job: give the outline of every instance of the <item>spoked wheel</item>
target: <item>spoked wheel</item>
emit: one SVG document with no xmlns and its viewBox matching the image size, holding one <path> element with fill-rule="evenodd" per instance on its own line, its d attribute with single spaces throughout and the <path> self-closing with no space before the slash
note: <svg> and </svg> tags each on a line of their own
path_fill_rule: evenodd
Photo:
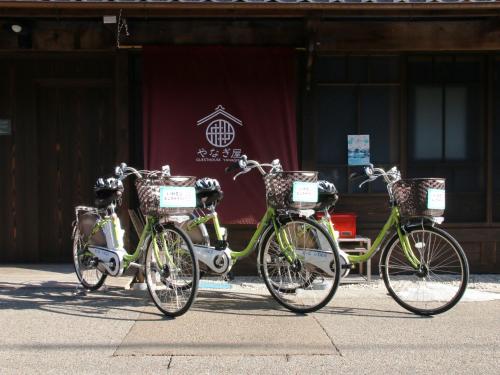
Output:
<svg viewBox="0 0 500 375">
<path fill-rule="evenodd" d="M 305 313 L 315 311 L 325 306 L 335 294 L 339 283 L 340 267 L 338 252 L 334 243 L 324 228 L 310 220 L 302 218 L 280 218 L 281 226 L 278 234 L 273 230 L 268 231 L 263 239 L 259 255 L 259 265 L 261 274 L 270 293 L 280 304 L 294 312 Z M 296 259 L 290 261 L 285 255 L 280 244 L 286 241 L 292 253 L 296 254 Z"/>
<path fill-rule="evenodd" d="M 399 238 L 396 234 L 389 242 L 382 253 L 381 264 L 384 282 L 390 294 L 398 304 L 410 311 L 420 315 L 433 315 L 445 312 L 457 304 L 466 290 L 469 274 L 468 263 L 462 248 L 454 238 L 445 231 L 428 225 L 412 228 L 408 233 L 409 244 L 414 255 L 418 261 L 417 266 L 413 266 L 404 252 Z"/>
<path fill-rule="evenodd" d="M 192 243 L 182 230 L 170 225 L 164 225 L 161 231 L 156 232 L 150 240 L 146 255 L 145 268 L 146 281 L 150 295 L 156 305 L 165 315 L 173 317 L 184 314 L 189 308 L 193 302 L 197 292 L 199 277 L 199 271 L 194 252 Z"/>
<path fill-rule="evenodd" d="M 84 245 L 84 241 L 78 228 L 75 231 L 73 246 L 73 260 L 76 274 L 83 287 L 88 290 L 97 290 L 102 286 L 107 276 L 97 268 L 97 265 L 93 258 L 94 258 L 87 250 Z"/>
</svg>

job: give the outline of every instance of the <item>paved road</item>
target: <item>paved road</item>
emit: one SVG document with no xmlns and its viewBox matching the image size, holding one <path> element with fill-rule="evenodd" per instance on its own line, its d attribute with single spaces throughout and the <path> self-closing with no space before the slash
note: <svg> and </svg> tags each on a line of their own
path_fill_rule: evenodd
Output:
<svg viewBox="0 0 500 375">
<path fill-rule="evenodd" d="M 280 308 L 267 294 L 263 286 L 247 280 L 237 280 L 231 290 L 200 292 L 198 300 L 187 314 L 174 320 L 163 318 L 152 305 L 144 292 L 122 289 L 127 280 L 116 280 L 103 291 L 87 295 L 75 295 L 76 279 L 69 266 L 45 266 L 37 269 L 22 267 L 0 267 L 0 374 L 67 373 L 87 374 L 101 372 L 116 374 L 220 374 L 224 373 L 253 374 L 301 373 L 314 374 L 348 373 L 352 374 L 433 373 L 500 374 L 500 288 L 499 277 L 482 278 L 480 283 L 474 284 L 468 299 L 446 314 L 430 318 L 418 317 L 403 310 L 387 295 L 382 285 L 343 285 L 330 305 L 319 312 L 305 316 L 296 315 Z"/>
</svg>

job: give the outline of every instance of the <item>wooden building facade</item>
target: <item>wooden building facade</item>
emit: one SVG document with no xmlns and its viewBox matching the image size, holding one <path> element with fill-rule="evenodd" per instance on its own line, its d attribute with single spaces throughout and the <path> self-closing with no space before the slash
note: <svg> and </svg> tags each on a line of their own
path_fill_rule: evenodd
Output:
<svg viewBox="0 0 500 375">
<path fill-rule="evenodd" d="M 109 171 L 116 163 L 124 160 L 136 166 L 142 163 L 141 45 L 188 45 L 291 46 L 297 51 L 299 149 L 303 168 L 320 170 L 322 176 L 335 182 L 342 195 L 337 210 L 358 213 L 358 231 L 373 237 L 389 211 L 384 186 L 374 184 L 364 190 L 347 181 L 351 168 L 347 165 L 346 134 L 371 134 L 372 163 L 386 167 L 397 165 L 406 177 L 442 176 L 447 178 L 447 208 L 445 226 L 463 245 L 474 272 L 500 272 L 500 51 L 500 2 L 335 2 L 331 3 L 301 2 L 171 2 L 121 1 L 109 2 L 9 1 L 0 3 L 0 262 L 70 261 L 70 231 L 75 203 L 92 202 L 91 187 L 96 177 Z M 230 227 L 232 242 L 237 247 L 253 228 Z M 103 16 L 120 16 L 127 21 L 119 35 L 117 23 L 103 23 Z M 13 24 L 21 27 L 21 32 L 13 32 Z"/>
</svg>

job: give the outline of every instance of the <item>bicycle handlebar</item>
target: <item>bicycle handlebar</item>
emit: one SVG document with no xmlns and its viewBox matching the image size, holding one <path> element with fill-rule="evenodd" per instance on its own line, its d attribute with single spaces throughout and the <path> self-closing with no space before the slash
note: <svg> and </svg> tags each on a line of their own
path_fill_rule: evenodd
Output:
<svg viewBox="0 0 500 375">
<path fill-rule="evenodd" d="M 246 155 L 244 155 L 236 162 L 235 162 L 226 168 L 226 173 L 234 170 L 238 168 L 243 169 L 232 178 L 235 180 L 241 175 L 247 173 L 256 167 L 263 176 L 269 173 L 275 172 L 282 171 L 282 168 L 279 159 L 275 159 L 270 163 L 261 163 L 257 161 L 253 160 L 249 160 Z M 263 167 L 270 167 L 271 169 L 267 172 Z"/>
<path fill-rule="evenodd" d="M 115 167 L 115 174 L 120 182 L 133 174 L 139 178 L 143 178 L 145 176 L 155 176 L 159 175 L 166 176 L 170 176 L 170 166 L 166 165 L 162 166 L 162 170 L 160 171 L 138 170 L 134 168 L 129 166 L 125 163 L 122 162 L 120 165 Z"/>
<path fill-rule="evenodd" d="M 390 170 L 386 171 L 382 168 L 376 168 L 371 164 L 364 167 L 365 176 L 369 177 L 358 186 L 361 187 L 366 183 L 374 181 L 380 177 L 383 177 L 386 183 L 390 184 L 397 181 L 401 179 L 401 174 L 397 167 L 393 166 Z M 354 178 L 361 176 L 357 174 Z M 356 173 L 350 176 L 356 175 Z"/>
</svg>

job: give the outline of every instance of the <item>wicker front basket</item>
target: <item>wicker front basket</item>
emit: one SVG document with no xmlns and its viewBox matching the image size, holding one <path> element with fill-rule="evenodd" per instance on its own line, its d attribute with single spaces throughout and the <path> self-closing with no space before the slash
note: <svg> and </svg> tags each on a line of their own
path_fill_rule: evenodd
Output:
<svg viewBox="0 0 500 375">
<path fill-rule="evenodd" d="M 435 178 L 419 178 L 415 179 L 408 179 L 396 181 L 392 186 L 392 190 L 395 201 L 400 211 L 400 215 L 403 217 L 419 217 L 423 216 L 436 217 L 444 216 L 444 209 L 432 209 L 428 208 L 428 195 L 429 189 L 445 190 L 445 179 Z"/>
<path fill-rule="evenodd" d="M 192 176 L 171 176 L 167 177 L 158 177 L 137 179 L 135 183 L 140 203 L 140 207 L 143 214 L 146 215 L 159 217 L 173 215 L 188 215 L 193 211 L 194 207 L 190 207 L 170 208 L 160 207 L 160 188 L 164 186 L 191 187 L 195 186 L 196 177 Z"/>
<path fill-rule="evenodd" d="M 264 179 L 266 191 L 266 197 L 268 205 L 276 209 L 312 209 L 316 206 L 317 202 L 293 202 L 292 195 L 293 182 L 299 181 L 302 182 L 317 182 L 317 178 L 318 172 L 304 171 L 282 171 L 264 176 Z"/>
</svg>

